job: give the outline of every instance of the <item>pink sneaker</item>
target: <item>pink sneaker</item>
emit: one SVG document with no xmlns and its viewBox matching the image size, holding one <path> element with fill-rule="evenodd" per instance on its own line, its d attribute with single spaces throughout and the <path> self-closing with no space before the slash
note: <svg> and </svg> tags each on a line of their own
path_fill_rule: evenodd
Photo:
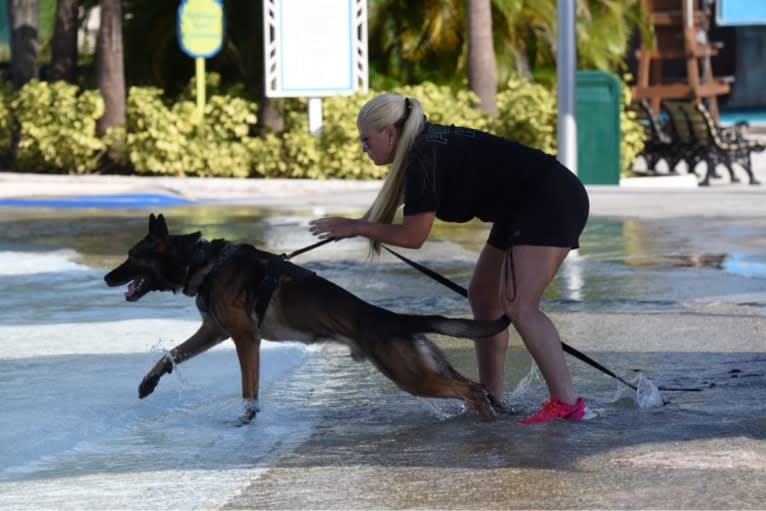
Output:
<svg viewBox="0 0 766 511">
<path fill-rule="evenodd" d="M 558 418 L 577 421 L 582 419 L 585 413 L 585 403 L 582 397 L 578 398 L 575 404 L 569 404 L 562 402 L 558 397 L 554 397 L 549 401 L 545 401 L 542 409 L 533 415 L 524 419 L 519 420 L 518 423 L 528 425 L 547 422 Z"/>
</svg>

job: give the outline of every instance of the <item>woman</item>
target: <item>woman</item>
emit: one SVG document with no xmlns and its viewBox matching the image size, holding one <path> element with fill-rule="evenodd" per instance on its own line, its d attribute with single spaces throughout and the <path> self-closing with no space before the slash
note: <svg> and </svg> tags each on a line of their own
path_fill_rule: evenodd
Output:
<svg viewBox="0 0 766 511">
<path fill-rule="evenodd" d="M 380 192 L 368 212 L 361 219 L 329 217 L 311 221 L 311 232 L 323 239 L 363 236 L 370 240 L 372 250 L 377 253 L 382 243 L 408 248 L 419 248 L 428 237 L 435 218 L 450 222 L 465 222 L 475 217 L 493 224 L 489 237 L 480 254 L 469 285 L 469 300 L 475 319 L 494 319 L 507 313 L 542 373 L 551 397 L 536 414 L 518 422 L 529 425 L 559 418 L 581 420 L 585 410 L 584 400 L 576 396 L 556 328 L 539 307 L 541 297 L 570 250 L 579 246 L 578 239 L 587 221 L 589 206 L 588 195 L 578 178 L 551 156 L 532 148 L 476 130 L 428 123 L 418 100 L 387 92 L 372 99 L 359 112 L 357 123 L 362 148 L 376 165 L 391 165 Z M 475 343 L 480 379 L 495 402 L 501 402 L 508 337 L 507 331 Z M 401 223 L 393 223 L 396 210 L 404 204 Z"/>
</svg>

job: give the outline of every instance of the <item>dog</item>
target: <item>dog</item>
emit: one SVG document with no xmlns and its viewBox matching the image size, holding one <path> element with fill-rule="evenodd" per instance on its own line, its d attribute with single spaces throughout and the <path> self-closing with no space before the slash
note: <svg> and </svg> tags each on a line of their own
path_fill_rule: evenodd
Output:
<svg viewBox="0 0 766 511">
<path fill-rule="evenodd" d="M 490 320 L 453 319 L 435 315 L 400 314 L 369 304 L 346 290 L 306 269 L 287 261 L 286 257 L 260 250 L 248 244 L 237 244 L 221 239 L 206 241 L 199 232 L 179 235 L 170 235 L 164 216 L 150 214 L 148 234 L 129 250 L 127 260 L 104 276 L 106 284 L 111 287 L 128 284 L 125 300 L 134 303 L 151 291 L 181 291 L 195 300 L 203 322 L 195 333 L 160 359 L 145 376 L 138 387 L 139 398 L 143 399 L 153 392 L 162 376 L 171 372 L 175 366 L 230 338 L 234 341 L 240 366 L 244 408 L 239 419 L 242 424 L 250 423 L 258 411 L 259 353 L 261 339 L 310 343 L 333 341 L 347 345 L 354 360 L 369 359 L 380 371 L 402 389 L 416 396 L 461 399 L 488 421 L 494 418 L 496 402 L 482 385 L 463 376 L 451 365 L 442 351 L 422 334 L 433 333 L 477 339 L 493 335 L 506 328 L 510 322 L 506 317 Z"/>
</svg>

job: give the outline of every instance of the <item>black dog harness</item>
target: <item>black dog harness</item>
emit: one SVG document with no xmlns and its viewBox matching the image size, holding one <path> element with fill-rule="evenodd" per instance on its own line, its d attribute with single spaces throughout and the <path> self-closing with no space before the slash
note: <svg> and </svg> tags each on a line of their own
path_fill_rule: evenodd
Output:
<svg viewBox="0 0 766 511">
<path fill-rule="evenodd" d="M 256 295 L 255 312 L 258 319 L 258 326 L 260 327 L 264 319 L 266 310 L 269 304 L 274 291 L 278 285 L 282 275 L 286 275 L 292 277 L 302 278 L 314 276 L 314 272 L 307 270 L 288 261 L 288 257 L 284 254 L 280 255 L 269 254 L 269 260 L 264 278 L 261 281 L 256 291 Z"/>
<path fill-rule="evenodd" d="M 190 293 L 190 287 L 192 279 L 197 269 L 208 264 L 210 260 L 211 243 L 206 240 L 200 240 L 195 245 L 184 286 L 184 293 L 190 295 L 196 294 L 199 308 L 206 312 L 209 310 L 209 284 L 213 276 L 230 257 L 243 246 L 239 244 L 227 244 L 219 254 L 210 270 L 204 277 L 196 290 Z M 214 239 L 213 244 L 219 241 Z"/>
<path fill-rule="evenodd" d="M 279 284 L 282 275 L 299 278 L 303 278 L 315 275 L 315 273 L 288 262 L 289 256 L 285 254 L 279 255 L 261 252 L 268 260 L 263 278 L 260 281 L 255 293 L 255 313 L 260 327 L 265 317 L 265 313 L 275 290 Z M 221 251 L 211 269 L 203 279 L 197 291 L 198 304 L 203 311 L 209 311 L 209 287 L 214 275 L 238 250 L 250 246 L 239 244 L 228 244 Z M 211 255 L 211 243 L 205 240 L 200 240 L 195 246 L 188 272 L 185 289 L 188 289 L 194 270 L 209 263 Z"/>
</svg>

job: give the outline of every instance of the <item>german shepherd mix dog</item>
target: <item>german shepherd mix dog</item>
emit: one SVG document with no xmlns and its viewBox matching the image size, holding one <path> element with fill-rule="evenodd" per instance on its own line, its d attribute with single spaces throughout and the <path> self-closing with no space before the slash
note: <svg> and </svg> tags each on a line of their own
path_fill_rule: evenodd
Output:
<svg viewBox="0 0 766 511">
<path fill-rule="evenodd" d="M 287 261 L 285 257 L 259 250 L 248 244 L 235 244 L 219 239 L 208 242 L 198 232 L 182 235 L 170 235 L 163 214 L 149 217 L 149 233 L 128 251 L 128 259 L 104 277 L 109 287 L 129 284 L 125 296 L 127 301 L 137 301 L 150 291 L 183 291 L 184 295 L 196 297 L 196 304 L 202 316 L 202 324 L 196 333 L 162 357 L 143 379 L 138 388 L 139 399 L 152 393 L 163 375 L 172 372 L 174 365 L 184 362 L 231 337 L 235 344 L 241 370 L 242 395 L 245 403 L 240 422 L 249 423 L 258 411 L 259 349 L 262 338 L 274 341 L 297 341 L 307 343 L 334 341 L 346 344 L 355 360 L 367 358 L 385 375 L 404 390 L 418 396 L 461 399 L 489 421 L 494 417 L 493 403 L 483 386 L 464 377 L 452 367 L 441 350 L 422 334 L 428 332 L 478 339 L 495 334 L 508 326 L 507 318 L 483 321 L 395 313 L 370 304 L 320 276 Z"/>
</svg>

